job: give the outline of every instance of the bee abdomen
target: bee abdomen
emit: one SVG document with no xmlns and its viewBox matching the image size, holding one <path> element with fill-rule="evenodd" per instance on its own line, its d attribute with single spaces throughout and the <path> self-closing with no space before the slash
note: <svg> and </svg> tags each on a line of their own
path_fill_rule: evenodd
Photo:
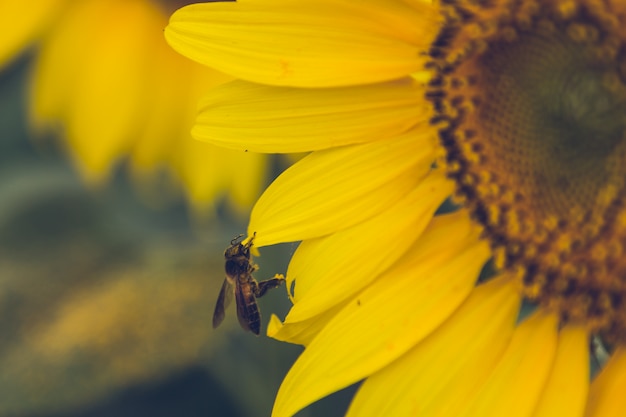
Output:
<svg viewBox="0 0 626 417">
<path fill-rule="evenodd" d="M 259 335 L 260 332 L 261 320 L 260 312 L 257 305 L 256 300 L 251 300 L 246 307 L 248 311 L 248 322 L 250 329 L 254 334 Z"/>
</svg>

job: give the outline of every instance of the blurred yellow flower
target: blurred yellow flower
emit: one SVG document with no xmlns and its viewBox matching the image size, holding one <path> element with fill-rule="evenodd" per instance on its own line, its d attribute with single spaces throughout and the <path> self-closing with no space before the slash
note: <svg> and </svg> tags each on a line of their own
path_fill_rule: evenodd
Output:
<svg viewBox="0 0 626 417">
<path fill-rule="evenodd" d="M 204 98 L 193 133 L 196 138 L 229 147 L 264 152 L 315 151 L 288 169 L 265 191 L 253 209 L 248 232 L 259 246 L 302 240 L 286 273 L 294 305 L 283 324 L 274 316 L 268 332 L 272 337 L 307 346 L 282 383 L 274 408 L 274 417 L 290 416 L 327 394 L 364 380 L 347 414 L 351 416 L 622 416 L 626 407 L 626 261 L 626 69 L 626 4 L 621 0 L 448 0 L 440 2 L 417 0 L 259 0 L 186 6 L 173 14 L 165 33 L 168 42 L 182 54 L 240 79 L 217 88 Z M 609 347 L 612 356 L 590 386 L 589 335 Z M 434 214 L 451 193 L 461 208 L 452 214 Z M 532 314 L 519 315 L 524 300 L 536 306 Z M 480 271 L 496 270 L 477 282 Z"/>
<path fill-rule="evenodd" d="M 204 208 L 225 193 L 237 208 L 249 208 L 260 191 L 266 167 L 266 156 L 229 150 L 192 140 L 189 133 L 195 117 L 198 98 L 210 88 L 224 82 L 231 77 L 192 62 L 172 51 L 162 37 L 168 14 L 183 3 L 151 0 L 38 0 L 25 3 L 11 0 L 0 4 L 0 16 L 4 40 L 0 46 L 0 65 L 4 65 L 17 53 L 32 43 L 38 48 L 32 73 L 29 107 L 34 128 L 39 134 L 54 130 L 65 138 L 68 150 L 79 170 L 89 182 L 97 184 L 107 180 L 115 164 L 128 157 L 133 176 L 143 185 L 148 185 L 162 167 L 183 185 L 187 195 L 197 208 Z"/>
</svg>

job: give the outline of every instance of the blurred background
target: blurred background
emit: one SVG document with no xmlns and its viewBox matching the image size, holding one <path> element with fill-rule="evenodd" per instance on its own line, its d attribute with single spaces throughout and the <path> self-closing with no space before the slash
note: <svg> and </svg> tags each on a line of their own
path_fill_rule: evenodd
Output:
<svg viewBox="0 0 626 417">
<path fill-rule="evenodd" d="M 290 306 L 284 288 L 273 291 L 259 301 L 263 317 L 262 337 L 240 330 L 232 305 L 221 328 L 210 328 L 214 305 L 223 277 L 223 251 L 233 237 L 245 231 L 248 211 L 265 186 L 294 159 L 240 154 L 192 141 L 189 135 L 197 100 L 210 86 L 227 81 L 228 77 L 194 65 L 168 49 L 161 36 L 169 14 L 185 2 L 141 0 L 34 0 L 30 2 L 7 0 L 0 5 L 0 24 L 4 25 L 0 48 L 0 417 L 124 416 L 269 416 L 278 385 L 302 348 L 263 337 L 271 312 L 283 318 Z M 261 249 L 257 280 L 283 273 L 296 244 Z M 298 416 L 339 416 L 344 414 L 354 387 L 303 410 Z"/>
</svg>

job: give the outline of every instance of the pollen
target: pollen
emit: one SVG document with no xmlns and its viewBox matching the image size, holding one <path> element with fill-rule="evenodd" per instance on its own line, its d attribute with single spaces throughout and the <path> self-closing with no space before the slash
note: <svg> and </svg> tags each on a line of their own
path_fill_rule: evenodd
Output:
<svg viewBox="0 0 626 417">
<path fill-rule="evenodd" d="M 526 299 L 559 313 L 563 323 L 572 322 L 585 324 L 592 332 L 602 335 L 610 343 L 626 343 L 626 156 L 626 2 L 619 0 L 447 0 L 443 8 L 446 22 L 430 52 L 431 60 L 428 67 L 434 72 L 427 95 L 437 113 L 431 122 L 438 128 L 445 155 L 443 163 L 457 186 L 457 197 L 483 227 L 483 236 L 491 244 L 497 269 L 516 272 Z"/>
</svg>

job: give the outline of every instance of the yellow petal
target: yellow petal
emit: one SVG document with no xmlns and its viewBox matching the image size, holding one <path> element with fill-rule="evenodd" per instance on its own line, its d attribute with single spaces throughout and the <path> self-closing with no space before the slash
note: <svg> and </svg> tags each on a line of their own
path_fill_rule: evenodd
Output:
<svg viewBox="0 0 626 417">
<path fill-rule="evenodd" d="M 397 138 L 315 152 L 296 163 L 276 179 L 258 200 L 252 212 L 248 232 L 249 236 L 256 232 L 255 243 L 258 247 L 276 243 L 302 240 L 325 235 L 346 228 L 363 221 L 385 210 L 417 186 L 430 169 L 434 156 L 434 142 L 431 129 L 426 126 L 424 131 L 416 130 Z"/>
<path fill-rule="evenodd" d="M 626 349 L 623 347 L 618 347 L 613 354 L 601 372 L 592 383 L 589 394 L 587 409 L 585 415 L 587 417 L 623 417 L 626 409 Z"/>
<path fill-rule="evenodd" d="M 69 97 L 71 91 L 75 86 L 72 82 L 78 78 L 80 64 L 85 58 L 82 53 L 77 55 L 76 51 L 90 51 L 90 38 L 83 35 L 87 33 L 92 33 L 94 21 L 98 21 L 98 16 L 104 16 L 111 6 L 103 2 L 89 1 L 82 2 L 74 2 L 41 44 L 37 55 L 30 92 L 30 115 L 36 129 L 41 129 L 52 123 L 58 122 L 59 118 L 66 116 Z"/>
<path fill-rule="evenodd" d="M 171 152 L 173 138 L 191 140 L 189 133 L 193 122 L 190 116 L 194 113 L 191 109 L 193 89 L 202 88 L 202 84 L 181 82 L 176 78 L 184 73 L 186 77 L 193 77 L 190 63 L 171 56 L 172 50 L 165 45 L 156 45 L 153 58 L 156 65 L 144 76 L 150 79 L 149 83 L 153 86 L 148 93 L 145 105 L 146 111 L 149 115 L 147 122 L 135 138 L 131 156 L 133 168 L 137 174 L 147 173 L 157 168 L 167 160 Z M 185 135 L 181 136 L 181 123 L 186 129 Z"/>
<path fill-rule="evenodd" d="M 148 87 L 145 83 L 145 74 L 148 69 L 149 58 L 156 48 L 157 42 L 150 35 L 159 28 L 160 18 L 157 11 L 140 2 L 120 2 L 97 22 L 102 25 L 91 45 L 92 57 L 81 62 L 80 75 L 75 81 L 67 122 L 67 135 L 73 151 L 77 154 L 79 166 L 88 179 L 99 181 L 107 174 L 111 163 L 129 150 L 128 136 L 137 133 L 145 119 L 144 98 Z"/>
<path fill-rule="evenodd" d="M 49 85 L 35 85 L 37 98 L 44 98 L 42 103 L 35 104 L 35 115 L 51 117 L 55 121 L 61 120 L 66 127 L 67 138 L 77 163 L 87 178 L 96 181 L 103 179 L 107 174 L 112 161 L 130 149 L 128 137 L 134 135 L 142 125 L 146 115 L 144 98 L 147 94 L 146 73 L 150 59 L 160 40 L 152 35 L 162 27 L 162 15 L 152 4 L 140 1 L 88 1 L 76 3 L 70 8 L 65 20 L 58 25 L 58 32 L 51 36 L 50 43 L 46 44 L 37 71 L 43 73 L 35 78 Z M 68 57 L 67 61 L 59 57 Z"/>
<path fill-rule="evenodd" d="M 268 326 L 267 334 L 268 336 L 281 341 L 308 346 L 317 335 L 326 325 L 347 303 L 340 303 L 332 308 L 310 319 L 296 322 L 290 322 L 287 320 L 281 323 L 277 316 L 273 315 Z"/>
<path fill-rule="evenodd" d="M 534 412 L 533 417 L 553 417 L 558 416 L 583 417 L 589 386 L 589 341 L 586 329 L 580 326 L 568 325 L 560 331 L 555 361 L 547 383 L 542 392 L 540 401 L 537 408 Z"/>
<path fill-rule="evenodd" d="M 229 178 L 229 183 L 227 187 L 224 191 L 228 193 L 228 197 L 230 202 L 234 203 L 234 208 L 245 208 L 245 216 L 247 217 L 253 205 L 259 197 L 262 190 L 266 184 L 266 175 L 269 170 L 270 160 L 265 155 L 252 153 L 248 154 L 229 150 L 227 149 L 222 149 L 223 152 L 228 152 L 230 156 L 229 160 L 233 160 L 236 155 L 237 170 Z M 248 179 L 242 182 L 242 178 Z"/>
<path fill-rule="evenodd" d="M 368 378 L 361 386 L 350 407 L 347 417 L 414 416 L 436 416 L 445 411 L 450 401 L 459 402 L 467 398 L 476 386 L 485 381 L 505 349 L 513 333 L 521 299 L 515 284 L 510 279 L 497 278 L 477 287 L 471 295 L 447 321 L 431 335 L 402 357 Z"/>
<path fill-rule="evenodd" d="M 348 278 L 346 273 L 328 274 L 329 279 L 322 282 L 315 280 L 315 276 L 310 276 L 316 288 L 311 292 L 299 276 L 298 291 L 306 293 L 304 303 L 299 297 L 282 324 L 276 317 L 268 329 L 268 336 L 284 341 L 297 344 L 308 345 L 319 332 L 347 303 L 346 298 L 359 291 L 377 277 L 372 268 L 372 274 L 355 275 L 356 280 L 345 282 Z M 460 212 L 453 215 L 438 216 L 431 220 L 423 234 L 418 233 L 419 227 L 410 230 L 416 231 L 405 239 L 397 239 L 397 235 L 391 234 L 397 242 L 390 241 L 390 245 L 399 253 L 390 254 L 384 261 L 396 260 L 410 248 L 401 245 L 411 245 L 411 238 L 419 238 L 420 257 L 413 256 L 413 264 L 418 262 L 424 266 L 429 262 L 440 264 L 455 254 L 457 249 L 464 246 L 468 240 L 475 240 L 478 232 L 465 212 Z M 317 315 L 305 318 L 300 313 L 299 305 L 306 305 L 309 298 L 314 295 L 309 293 L 320 290 L 319 301 L 323 307 Z M 309 268 L 315 268 L 317 263 L 324 262 L 327 256 L 332 257 L 333 253 L 322 253 L 314 251 L 307 251 L 307 258 L 312 262 L 301 265 L 304 273 Z M 382 279 L 392 279 L 408 267 L 404 263 L 385 274 Z M 333 294 L 338 295 L 340 300 L 328 303 L 323 296 L 331 298 Z M 343 289 L 348 295 L 331 292 L 333 286 Z M 298 251 L 290 261 L 290 269 L 294 262 L 298 262 Z M 365 255 L 360 258 L 377 257 L 380 255 L 373 253 Z M 331 240 L 342 232 L 332 235 L 326 239 Z M 350 257 L 349 251 L 340 256 Z M 305 241 L 300 246 L 305 245 L 312 241 Z M 353 264 L 346 269 L 353 268 L 357 265 Z M 403 201 L 407 203 L 413 196 Z M 454 240 L 450 242 L 450 236 L 454 236 Z M 289 277 L 286 287 L 290 287 Z M 409 204 L 407 208 L 416 209 Z M 396 207 L 394 213 L 402 208 Z M 385 235 L 379 233 L 378 238 Z M 425 215 L 427 222 L 430 217 Z M 355 246 L 349 246 L 353 251 Z M 424 190 L 420 188 L 416 193 Z M 353 243 L 360 241 L 356 239 Z"/>
<path fill-rule="evenodd" d="M 264 183 L 268 162 L 266 155 L 233 151 L 190 139 L 187 143 L 181 144 L 177 159 L 174 163 L 174 168 L 185 186 L 193 202 L 201 207 L 215 203 L 216 195 L 227 194 L 230 201 L 235 204 L 231 207 L 247 214 L 258 197 Z"/>
<path fill-rule="evenodd" d="M 3 0 L 0 4 L 0 28 L 2 28 L 2 37 L 0 43 L 0 67 L 2 67 L 31 43 L 46 29 L 50 22 L 54 20 L 62 9 L 67 0 L 33 0 L 27 1 L 21 0 Z"/>
<path fill-rule="evenodd" d="M 157 203 L 163 203 L 163 175 L 158 175 L 163 168 L 167 168 L 174 177 L 184 184 L 184 190 L 196 209 L 206 211 L 207 206 L 213 204 L 216 197 L 225 188 L 224 181 L 224 166 L 214 164 L 216 148 L 208 144 L 198 144 L 191 136 L 190 131 L 193 125 L 198 101 L 202 93 L 214 85 L 225 82 L 228 78 L 208 68 L 195 64 L 176 53 L 163 41 L 156 43 L 156 49 L 150 59 L 153 63 L 144 76 L 151 87 L 146 93 L 144 108 L 146 119 L 140 130 L 126 139 L 131 143 L 130 159 L 133 178 L 139 183 L 138 190 L 143 192 L 144 196 Z M 197 160 L 188 161 L 186 149 L 194 147 L 190 153 Z M 203 181 L 206 176 L 215 180 L 207 184 Z M 213 186 L 215 182 L 219 182 L 219 186 Z M 231 161 L 231 166 L 238 165 Z"/>
<path fill-rule="evenodd" d="M 174 13 L 165 31 L 166 39 L 175 50 L 194 60 L 244 80 L 271 85 L 311 87 L 356 85 L 398 79 L 421 69 L 426 58 L 424 53 L 439 30 L 439 16 L 436 9 L 425 2 L 409 5 L 399 0 L 372 0 L 365 2 L 356 2 L 349 0 L 323 0 L 309 1 L 274 0 L 266 2 L 209 3 L 188 5 Z"/>
<path fill-rule="evenodd" d="M 97 181 L 105 179 L 111 167 L 122 157 L 130 155 L 134 178 L 146 196 L 161 204 L 171 194 L 153 190 L 164 184 L 160 170 L 165 169 L 184 184 L 187 195 L 199 212 L 225 194 L 231 198 L 234 208 L 247 213 L 258 196 L 263 182 L 266 162 L 264 157 L 228 150 L 192 140 L 190 132 L 196 117 L 198 100 L 211 88 L 233 78 L 190 61 L 172 50 L 161 34 L 167 18 L 160 7 L 151 0 L 88 0 L 73 3 L 47 37 L 41 49 L 34 80 L 32 116 L 39 128 L 62 127 L 68 143 L 68 149 L 89 180 Z"/>
<path fill-rule="evenodd" d="M 162 38 L 156 36 L 155 50 L 149 58 L 151 62 L 150 70 L 145 72 L 144 77 L 150 87 L 146 93 L 144 107 L 146 115 L 146 121 L 136 136 L 128 139 L 133 145 L 131 157 L 134 171 L 139 175 L 144 175 L 170 162 L 174 162 L 180 154 L 179 150 L 184 149 L 186 144 L 193 141 L 190 132 L 195 119 L 198 101 L 205 92 L 231 79 L 218 72 L 196 64 L 181 56 L 171 49 Z M 214 148 L 204 144 L 193 150 L 202 154 L 209 154 Z M 214 177 L 218 173 L 213 172 Z"/>
<path fill-rule="evenodd" d="M 556 351 L 558 335 L 558 319 L 556 315 L 543 313 L 539 311 L 519 325 L 515 331 L 513 338 L 505 353 L 484 385 L 480 387 L 475 398 L 465 408 L 461 402 L 462 411 L 450 410 L 444 416 L 457 417 L 492 417 L 524 417 L 532 415 L 547 380 L 554 361 Z"/>
<path fill-rule="evenodd" d="M 304 152 L 388 138 L 402 134 L 429 118 L 430 111 L 423 97 L 423 86 L 414 81 L 405 79 L 399 81 L 362 86 L 322 89 L 304 89 L 266 86 L 240 81 L 236 81 L 215 89 L 201 102 L 201 111 L 192 132 L 196 139 L 234 149 L 257 152 L 276 153 Z"/>
<path fill-rule="evenodd" d="M 294 299 L 296 303 L 288 315 L 291 321 L 305 320 L 327 309 L 358 292 L 373 281 L 385 270 L 395 263 L 413 244 L 421 236 L 422 232 L 430 222 L 435 211 L 446 197 L 453 191 L 453 186 L 440 171 L 436 171 L 397 204 L 379 215 L 355 226 L 322 238 L 302 242 L 291 259 L 287 275 L 287 287 L 291 289 L 291 281 L 296 281 Z M 435 220 L 430 229 L 436 228 L 442 225 Z"/>
<path fill-rule="evenodd" d="M 307 405 L 331 393 L 354 383 L 384 367 L 407 351 L 441 324 L 463 301 L 471 291 L 480 269 L 490 254 L 486 244 L 473 240 L 462 249 L 458 249 L 437 262 L 425 262 L 417 246 L 414 254 L 408 254 L 387 276 L 383 276 L 349 302 L 317 335 L 289 371 L 279 390 L 273 412 L 274 417 L 290 416 Z"/>
</svg>

